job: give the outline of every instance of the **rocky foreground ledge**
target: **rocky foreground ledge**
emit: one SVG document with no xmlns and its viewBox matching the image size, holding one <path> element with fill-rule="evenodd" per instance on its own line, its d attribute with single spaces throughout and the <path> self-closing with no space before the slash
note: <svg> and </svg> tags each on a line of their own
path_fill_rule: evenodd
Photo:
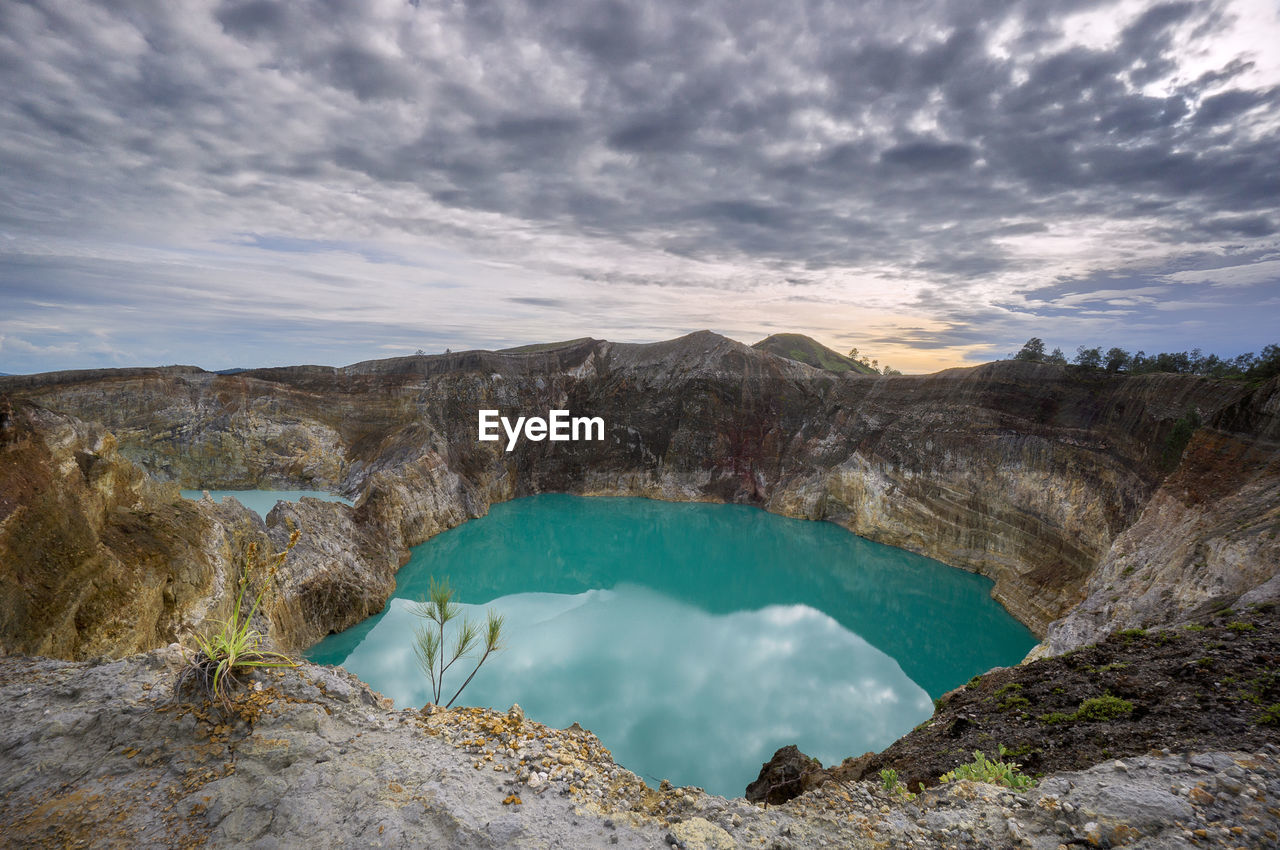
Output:
<svg viewBox="0 0 1280 850">
<path fill-rule="evenodd" d="M 399 710 L 344 671 L 312 665 L 257 674 L 225 710 L 172 700 L 171 688 L 183 654 L 174 646 L 110 662 L 70 662 L 24 657 L 0 658 L 0 836 L 10 846 L 493 847 L 799 848 L 804 847 L 1057 847 L 1061 845 L 1159 847 L 1274 847 L 1280 834 L 1280 748 L 1268 743 L 1255 752 L 1155 752 L 1048 777 L 1026 793 L 968 781 L 941 785 L 909 799 L 874 782 L 829 782 L 783 805 L 765 807 L 664 784 L 656 791 L 613 762 L 608 750 L 587 730 L 553 730 L 513 710 L 505 714 L 479 709 Z"/>
</svg>

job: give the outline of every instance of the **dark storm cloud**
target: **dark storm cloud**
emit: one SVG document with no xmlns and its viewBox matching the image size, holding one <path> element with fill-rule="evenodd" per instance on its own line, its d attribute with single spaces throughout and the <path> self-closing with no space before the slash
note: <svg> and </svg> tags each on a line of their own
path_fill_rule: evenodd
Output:
<svg viewBox="0 0 1280 850">
<path fill-rule="evenodd" d="M 362 100 L 394 99 L 408 96 L 414 92 L 413 78 L 410 71 L 397 62 L 383 57 L 377 53 L 354 45 L 341 45 L 329 51 L 323 62 L 327 79 L 335 86 L 352 92 Z"/>
<path fill-rule="evenodd" d="M 1183 57 L 1214 44 L 1230 19 L 1219 2 L 1159 2 L 1137 12 L 1107 47 L 1063 42 L 1061 23 L 1067 14 L 1107 8 L 1096 0 L 830 3 L 819 0 L 707 0 L 689 3 L 511 0 L 446 4 L 381 2 L 222 2 L 210 10 L 154 0 L 79 6 L 73 15 L 54 2 L 9 3 L 0 8 L 0 223 L 25 237 L 154 232 L 179 221 L 214 231 L 282 234 L 269 250 L 346 245 L 394 232 L 502 245 L 549 236 L 608 240 L 659 256 L 747 263 L 788 272 L 893 266 L 963 291 L 974 283 L 1021 267 L 1007 240 L 1039 237 L 1084 218 L 1136 222 L 1152 245 L 1273 238 L 1280 215 L 1280 138 L 1274 120 L 1280 89 L 1249 85 L 1250 57 L 1223 55 L 1221 65 L 1187 79 L 1174 73 Z M 598 279 L 681 285 L 655 271 L 606 269 Z"/>
<path fill-rule="evenodd" d="M 251 0 L 251 2 L 229 3 L 222 5 L 215 13 L 215 19 L 231 34 L 248 37 L 255 37 L 277 33 L 286 26 L 289 20 L 288 13 L 288 5 L 268 0 Z"/>
<path fill-rule="evenodd" d="M 896 145 L 884 151 L 881 156 L 884 162 L 904 167 L 910 170 L 918 172 L 959 169 L 967 166 L 974 160 L 974 150 L 967 145 L 922 141 Z"/>
<path fill-rule="evenodd" d="M 1208 238 L 1223 237 L 1263 237 L 1275 234 L 1278 230 L 1275 221 L 1264 216 L 1237 216 L 1229 217 L 1223 216 L 1204 221 L 1195 227 Z"/>
<path fill-rule="evenodd" d="M 1226 123 L 1255 108 L 1275 105 L 1280 90 L 1274 88 L 1263 91 L 1252 91 L 1230 90 L 1204 98 L 1195 116 L 1195 124 L 1201 128 Z"/>
<path fill-rule="evenodd" d="M 211 178 L 253 170 L 291 179 L 323 178 L 333 168 L 415 185 L 445 205 L 620 232 L 658 226 L 676 210 L 709 216 L 700 251 L 759 250 L 786 260 L 864 258 L 873 239 L 876 253 L 895 260 L 928 222 L 971 213 L 967 202 L 979 191 L 987 219 L 1042 211 L 1066 216 L 1122 190 L 1175 199 L 1183 216 L 1256 210 L 1275 198 L 1278 143 L 1234 132 L 1228 122 L 1247 111 L 1274 105 L 1275 92 L 1231 89 L 1201 96 L 1194 82 L 1167 98 L 1136 91 L 1130 78 L 1168 71 L 1176 26 L 1193 21 L 1212 33 L 1217 11 L 1203 2 L 1154 5 L 1128 25 L 1113 51 L 1070 47 L 1035 54 L 1021 65 L 990 52 L 991 33 L 1012 19 L 1035 41 L 1039 21 L 1087 3 L 982 4 L 893 5 L 789 4 L 479 3 L 441 9 L 373 4 L 241 2 L 220 5 L 208 26 L 254 50 L 253 69 L 273 68 L 330 103 L 353 97 L 332 115 L 297 113 L 316 132 L 289 150 L 266 150 L 256 124 L 278 119 L 279 103 L 254 116 L 253 92 L 221 87 L 216 57 L 178 28 L 169 4 L 136 4 L 122 16 L 142 38 L 168 49 L 94 67 L 90 53 L 74 69 L 112 83 L 53 93 L 29 86 L 9 114 L 25 128 L 83 145 L 87 140 L 152 156 L 151 165 Z M 800 145 L 812 115 L 876 131 L 871 138 Z M 877 208 L 876 220 L 892 224 L 890 236 L 851 231 L 833 209 L 842 200 Z M 49 13 L 12 21 L 24 40 L 67 40 L 76 30 Z M 211 119 L 247 123 L 227 127 L 228 147 L 212 149 L 199 126 Z M 588 150 L 623 155 L 587 173 L 579 165 Z M 102 110 L 134 119 L 130 128 L 93 126 Z M 450 35 L 431 44 L 420 39 L 427 15 Z M 178 135 L 187 150 L 155 149 L 154 134 Z M 927 112 L 937 129 L 924 137 L 906 126 Z M 1211 148 L 1201 150 L 1196 135 L 1209 126 L 1221 129 Z M 945 246 L 925 266 L 947 272 Z M 968 276 L 976 264 L 964 257 L 954 271 Z M 771 239 L 738 228 L 769 229 Z"/>
</svg>

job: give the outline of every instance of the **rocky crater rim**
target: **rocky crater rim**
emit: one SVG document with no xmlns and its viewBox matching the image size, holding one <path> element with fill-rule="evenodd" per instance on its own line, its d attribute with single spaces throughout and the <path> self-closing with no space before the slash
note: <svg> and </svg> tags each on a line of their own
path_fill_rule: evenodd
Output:
<svg viewBox="0 0 1280 850">
<path fill-rule="evenodd" d="M 1058 652 L 1122 625 L 1151 624 L 1263 588 L 1275 577 L 1280 383 L 1257 388 L 1187 376 L 1155 375 L 1120 377 L 1034 363 L 999 362 L 923 376 L 887 377 L 828 372 L 705 331 L 655 344 L 618 344 L 588 338 L 503 352 L 475 351 L 364 362 L 341 368 L 302 366 L 219 375 L 188 367 L 70 372 L 0 378 L 0 393 L 75 416 L 85 439 L 111 442 L 112 463 L 137 465 L 152 478 L 198 489 L 328 489 L 358 500 L 354 508 L 317 502 L 278 505 L 263 524 L 197 508 L 211 536 L 198 571 L 226 574 L 232 550 L 256 535 L 279 545 L 291 522 L 307 531 L 272 613 L 272 636 L 295 650 L 381 609 L 410 546 L 486 512 L 491 503 L 540 492 L 747 503 L 787 516 L 830 520 L 868 539 L 907 549 L 995 579 L 994 597 Z M 475 440 L 475 412 L 479 407 L 536 411 L 556 407 L 604 417 L 608 431 L 602 444 L 524 443 L 511 453 Z M 170 491 L 133 485 L 131 510 L 155 519 L 154 505 L 173 501 Z M 51 446 L 48 462 L 57 466 L 59 451 L 100 458 L 94 446 Z M 50 423 L 19 411 L 20 430 L 37 434 Z M 160 540 L 173 529 L 156 530 L 156 564 L 174 553 Z M 228 546 L 228 523 L 243 528 Z M 124 530 L 103 540 L 110 549 Z"/>
<path fill-rule="evenodd" d="M 1022 791 L 962 779 L 909 794 L 878 779 L 825 781 L 778 805 L 723 798 L 663 781 L 655 790 L 615 763 L 599 740 L 581 728 L 551 729 L 513 709 L 393 710 L 363 683 L 341 670 L 310 665 L 252 674 L 224 711 L 172 696 L 171 687 L 183 654 L 172 646 L 112 662 L 73 662 L 17 657 L 0 657 L 0 816 L 9 839 L 29 846 L 89 842 L 153 846 L 231 846 L 314 843 L 318 834 L 336 842 L 400 847 L 589 846 L 723 848 L 742 846 L 806 847 L 967 846 L 1056 848 L 1061 845 L 1164 847 L 1219 841 L 1266 847 L 1280 828 L 1280 748 L 1265 742 L 1255 753 L 1199 747 L 1157 750 L 1051 775 Z"/>
<path fill-rule="evenodd" d="M 1259 847 L 1276 837 L 1274 797 L 1280 790 L 1269 712 L 1276 694 L 1273 604 L 1280 595 L 1280 380 L 1257 388 L 1179 375 L 1111 376 L 1039 364 L 999 363 L 911 378 L 838 375 L 705 333 L 643 347 L 581 339 L 532 351 L 472 353 L 217 375 L 186 366 L 0 378 L 13 410 L 0 425 L 0 603 L 0 811 L 34 841 L 70 840 L 104 821 L 83 816 L 88 799 L 160 843 L 187 834 L 225 844 L 314 834 L 315 818 L 335 817 L 332 833 L 410 846 L 424 836 L 465 847 L 548 839 L 511 807 L 576 827 L 555 840 L 701 846 L 745 836 L 749 843 L 976 845 L 1145 842 L 1154 847 L 1214 837 L 1226 822 Z M 1053 781 L 1018 795 L 960 782 L 907 803 L 858 778 L 829 782 L 759 817 L 755 807 L 682 789 L 642 790 L 633 822 L 592 807 L 612 788 L 578 781 L 612 765 L 603 753 L 526 775 L 493 769 L 496 746 L 459 756 L 452 741 L 436 775 L 382 775 L 383 752 L 430 746 L 403 735 L 415 712 L 389 712 L 355 679 L 309 667 L 245 690 L 248 709 L 284 712 L 243 726 L 182 720 L 208 739 L 194 747 L 138 731 L 171 720 L 142 696 L 167 674 L 166 650 L 136 656 L 227 618 L 248 544 L 279 551 L 294 525 L 306 534 L 278 576 L 259 623 L 282 648 L 299 648 L 381 610 L 409 546 L 484 513 L 496 502 L 542 491 L 746 503 L 788 516 L 835 521 L 852 532 L 992 576 L 998 601 L 1045 639 L 1037 663 L 990 673 L 944 702 L 932 721 L 857 770 L 888 766 L 929 778 L 942 766 L 925 757 L 983 742 L 1020 747 L 1066 736 L 1041 758 Z M 478 405 L 538 410 L 556 406 L 602 415 L 611 428 L 603 445 L 526 444 L 508 455 L 474 443 L 474 410 Z M 1085 766 L 1054 762 L 1101 712 L 1123 710 L 1157 721 L 1120 761 Z M 361 495 L 355 508 L 313 500 L 277 505 L 265 520 L 232 503 L 190 502 L 161 480 L 217 489 L 298 487 Z M 140 768 L 179 805 L 174 821 L 128 784 Z M 341 739 L 361 775 L 344 776 L 324 750 Z M 273 814 L 252 805 L 265 782 L 281 795 Z M 348 697 L 335 698 L 301 676 L 346 682 Z M 17 657 L 128 658 L 94 665 Z M 507 727 L 506 715 L 478 712 L 474 724 Z M 1227 679 L 1245 658 L 1258 675 Z M 1193 722 L 1196 713 L 1218 725 L 1207 732 Z M 1102 789 L 1140 788 L 1139 799 Z M 21 812 L 55 813 L 36 823 Z"/>
</svg>

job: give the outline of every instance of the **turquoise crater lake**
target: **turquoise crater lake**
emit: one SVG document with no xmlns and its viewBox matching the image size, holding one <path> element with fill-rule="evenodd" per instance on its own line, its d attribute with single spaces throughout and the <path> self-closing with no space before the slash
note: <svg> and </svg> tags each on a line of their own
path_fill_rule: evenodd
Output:
<svg viewBox="0 0 1280 850">
<path fill-rule="evenodd" d="M 744 506 L 552 495 L 524 498 L 493 506 L 490 513 L 418 545 L 397 577 L 398 589 L 383 612 L 312 647 L 307 656 L 315 662 L 344 666 L 405 708 L 430 701 L 429 683 L 415 663 L 413 601 L 426 595 L 430 576 L 449 578 L 464 609 L 479 622 L 490 607 L 505 615 L 506 650 L 490 658 L 457 702 L 504 710 L 517 701 L 531 718 L 561 728 L 577 721 L 600 737 L 619 763 L 655 784 L 661 779 L 738 797 L 777 748 L 791 743 L 827 764 L 884 747 L 932 714 L 932 698 L 995 666 L 1017 663 L 1035 643 L 1033 635 L 990 598 L 990 580 L 905 551 L 870 542 L 832 524 L 789 519 Z M 450 696 L 470 672 L 459 664 L 445 681 Z"/>
<path fill-rule="evenodd" d="M 324 501 L 339 502 L 351 506 L 354 502 L 341 496 L 324 491 L 310 490 L 207 490 L 185 489 L 180 491 L 183 498 L 199 501 L 206 491 L 214 502 L 221 503 L 227 496 L 236 499 L 241 505 L 265 518 L 270 511 L 274 508 L 278 501 L 297 502 L 304 498 L 314 498 Z"/>
</svg>

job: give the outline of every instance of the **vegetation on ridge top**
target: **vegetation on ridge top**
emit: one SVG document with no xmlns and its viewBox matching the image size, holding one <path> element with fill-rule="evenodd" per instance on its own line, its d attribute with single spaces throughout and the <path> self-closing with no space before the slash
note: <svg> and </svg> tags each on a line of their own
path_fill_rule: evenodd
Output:
<svg viewBox="0 0 1280 850">
<path fill-rule="evenodd" d="M 1131 353 L 1122 348 L 1112 347 L 1104 353 L 1101 347 L 1088 348 L 1080 345 L 1070 362 L 1059 347 L 1047 353 L 1043 339 L 1032 337 L 1010 359 L 1062 365 L 1073 365 L 1084 368 L 1122 374 L 1142 374 L 1159 372 L 1193 374 L 1216 378 L 1242 379 L 1254 383 L 1260 383 L 1280 374 L 1280 344 L 1265 345 L 1260 354 L 1247 353 L 1231 358 L 1223 358 L 1213 354 L 1205 355 L 1198 347 L 1190 351 L 1146 355 L 1145 351 Z"/>
<path fill-rule="evenodd" d="M 778 333 L 770 336 L 751 345 L 756 349 L 822 369 L 838 372 L 853 372 L 859 374 L 879 374 L 879 370 L 856 358 L 843 355 L 802 334 L 794 333 Z"/>
</svg>

